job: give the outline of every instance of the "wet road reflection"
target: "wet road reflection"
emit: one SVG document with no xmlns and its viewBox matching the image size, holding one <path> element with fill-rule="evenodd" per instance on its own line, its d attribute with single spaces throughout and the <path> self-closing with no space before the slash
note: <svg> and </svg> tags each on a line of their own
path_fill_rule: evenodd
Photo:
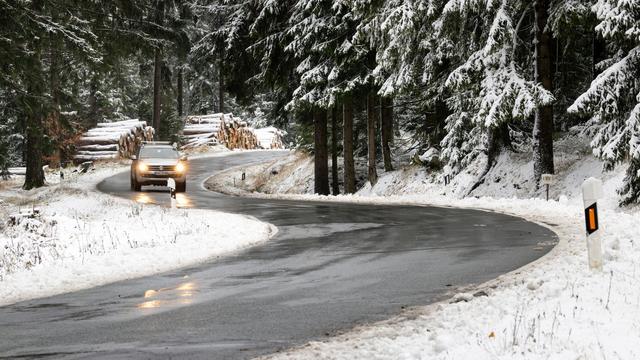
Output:
<svg viewBox="0 0 640 360">
<path fill-rule="evenodd" d="M 145 291 L 143 298 L 147 300 L 137 304 L 135 308 L 142 309 L 148 309 L 169 308 L 171 307 L 188 305 L 193 303 L 193 297 L 197 295 L 199 289 L 194 281 L 189 281 L 180 284 L 173 288 L 162 288 L 157 290 L 151 289 Z"/>
</svg>

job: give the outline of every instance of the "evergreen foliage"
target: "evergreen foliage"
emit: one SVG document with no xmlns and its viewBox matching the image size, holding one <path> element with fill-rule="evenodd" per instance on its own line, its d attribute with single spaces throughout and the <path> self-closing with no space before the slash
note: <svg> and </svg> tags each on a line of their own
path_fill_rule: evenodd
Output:
<svg viewBox="0 0 640 360">
<path fill-rule="evenodd" d="M 608 57 L 596 65 L 600 72 L 585 92 L 578 97 L 568 110 L 572 113 L 585 114 L 591 116 L 589 123 L 597 130 L 592 143 L 594 154 L 604 160 L 606 168 L 611 169 L 618 163 L 629 159 L 629 165 L 623 186 L 620 190 L 624 205 L 640 201 L 640 84 L 637 80 L 640 76 L 640 3 L 636 1 L 614 0 L 598 0 L 592 9 L 599 20 L 595 30 L 609 42 L 607 50 Z"/>
<path fill-rule="evenodd" d="M 341 109 L 346 98 L 353 113 L 353 152 L 360 156 L 367 154 L 367 107 L 371 116 L 379 116 L 380 105 L 367 99 L 372 92 L 386 103 L 393 103 L 394 131 L 410 135 L 415 151 L 437 148 L 449 174 L 460 172 L 480 157 L 490 169 L 499 151 L 535 151 L 535 115 L 551 106 L 555 132 L 580 124 L 594 134 L 593 151 L 610 169 L 623 162 L 630 164 L 622 190 L 626 204 L 639 201 L 640 191 L 640 2 L 625 0 L 553 0 L 549 1 L 497 0 L 135 0 L 126 2 L 65 0 L 0 0 L 0 88 L 0 167 L 24 163 L 30 158 L 64 153 L 65 136 L 103 120 L 136 117 L 152 122 L 154 71 L 160 69 L 161 138 L 173 139 L 181 126 L 181 115 L 225 111 L 257 118 L 262 125 L 275 124 L 291 131 L 300 146 L 308 149 L 314 138 L 311 114 Z M 536 28 L 550 35 L 551 75 L 545 86 L 537 75 Z M 542 29 L 536 26 L 536 4 L 544 4 L 548 18 Z M 24 187 L 40 186 L 41 178 Z"/>
</svg>

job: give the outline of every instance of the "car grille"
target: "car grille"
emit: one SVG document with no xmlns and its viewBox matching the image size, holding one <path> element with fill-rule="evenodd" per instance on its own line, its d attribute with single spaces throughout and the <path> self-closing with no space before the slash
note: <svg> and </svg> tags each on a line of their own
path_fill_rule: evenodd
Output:
<svg viewBox="0 0 640 360">
<path fill-rule="evenodd" d="M 149 165 L 149 171 L 171 171 L 171 172 L 175 171 L 175 165 Z"/>
</svg>

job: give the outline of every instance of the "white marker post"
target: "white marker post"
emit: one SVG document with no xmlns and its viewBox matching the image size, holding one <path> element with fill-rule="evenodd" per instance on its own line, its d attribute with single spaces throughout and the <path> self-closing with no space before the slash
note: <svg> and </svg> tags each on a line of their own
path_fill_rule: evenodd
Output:
<svg viewBox="0 0 640 360">
<path fill-rule="evenodd" d="M 549 198 L 549 189 L 551 184 L 553 184 L 554 180 L 554 175 L 552 174 L 542 174 L 541 176 L 542 184 L 546 186 L 546 199 L 548 202 Z"/>
<path fill-rule="evenodd" d="M 582 185 L 583 198 L 585 210 L 585 220 L 587 241 L 588 257 L 590 269 L 602 270 L 603 263 L 602 254 L 602 248 L 600 234 L 600 229 L 598 215 L 598 208 L 597 203 L 598 199 L 603 197 L 602 184 L 601 180 L 592 177 L 584 181 Z"/>
<path fill-rule="evenodd" d="M 173 209 L 177 208 L 176 191 L 176 183 L 174 179 L 172 178 L 168 178 L 167 181 L 167 186 L 168 186 L 170 190 L 171 204 L 171 208 Z"/>
</svg>

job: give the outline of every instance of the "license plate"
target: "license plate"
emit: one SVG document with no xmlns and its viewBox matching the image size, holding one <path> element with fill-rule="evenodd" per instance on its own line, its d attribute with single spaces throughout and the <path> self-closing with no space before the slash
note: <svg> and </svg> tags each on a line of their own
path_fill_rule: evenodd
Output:
<svg viewBox="0 0 640 360">
<path fill-rule="evenodd" d="M 154 170 L 153 175 L 162 176 L 166 176 L 170 174 L 168 171 L 155 171 Z"/>
</svg>

